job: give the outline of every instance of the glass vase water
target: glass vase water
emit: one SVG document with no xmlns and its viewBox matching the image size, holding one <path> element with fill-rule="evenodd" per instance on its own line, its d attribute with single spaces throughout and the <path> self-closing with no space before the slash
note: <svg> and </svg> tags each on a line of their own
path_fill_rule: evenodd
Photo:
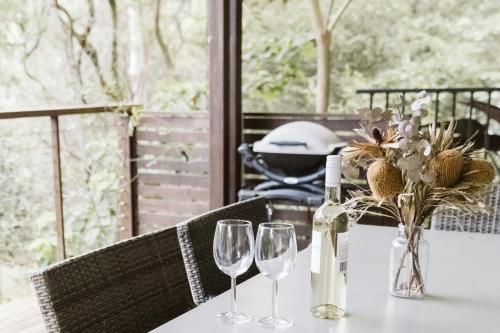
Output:
<svg viewBox="0 0 500 333">
<path fill-rule="evenodd" d="M 425 294 L 426 282 L 429 253 L 429 243 L 423 237 L 423 228 L 420 226 L 408 226 L 401 224 L 399 226 L 399 236 L 393 240 L 390 255 L 389 282 L 389 293 L 397 297 L 408 298 L 422 298 Z"/>
</svg>

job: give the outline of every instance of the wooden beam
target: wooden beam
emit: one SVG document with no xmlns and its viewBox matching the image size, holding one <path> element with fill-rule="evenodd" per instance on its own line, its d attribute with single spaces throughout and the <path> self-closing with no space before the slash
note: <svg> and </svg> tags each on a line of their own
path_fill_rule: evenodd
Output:
<svg viewBox="0 0 500 333">
<path fill-rule="evenodd" d="M 40 108 L 36 108 L 23 110 L 5 111 L 0 112 L 0 119 L 9 119 L 18 118 L 56 116 L 86 114 L 120 111 L 129 113 L 132 109 L 132 108 L 141 105 L 135 104 L 111 104 L 106 106 L 98 105 L 88 105 L 72 106 L 62 107 Z"/>
<path fill-rule="evenodd" d="M 130 148 L 129 131 L 129 117 L 123 114 L 119 119 L 119 143 L 122 159 L 122 174 L 120 178 L 120 209 L 121 239 L 127 239 L 133 236 L 133 231 L 134 227 L 133 220 L 131 174 Z"/>
<path fill-rule="evenodd" d="M 139 226 L 139 222 L 138 185 L 138 167 L 137 136 L 137 129 L 135 125 L 130 136 L 129 136 L 130 176 L 130 184 L 132 224 L 132 236 L 138 235 Z"/>
<path fill-rule="evenodd" d="M 237 194 L 241 187 L 242 169 L 242 163 L 241 158 L 237 150 L 242 142 L 242 117 L 241 84 L 241 74 L 242 24 L 242 0 L 230 1 L 229 16 L 229 96 L 229 152 L 228 156 L 229 162 L 229 171 L 228 192 L 229 199 L 225 204 L 233 203 L 237 201 Z"/>
<path fill-rule="evenodd" d="M 233 1 L 208 1 L 208 19 L 210 66 L 209 72 L 210 94 L 209 106 L 210 110 L 210 208 L 216 208 L 236 201 L 236 196 L 241 184 L 241 162 L 237 149 L 241 142 L 242 135 L 241 94 L 241 40 L 242 0 Z"/>
<path fill-rule="evenodd" d="M 64 217 L 62 183 L 60 152 L 59 125 L 58 116 L 51 116 L 51 130 L 53 170 L 54 192 L 56 219 L 56 229 L 57 243 L 56 256 L 57 260 L 62 260 L 66 258 L 65 240 L 64 233 Z"/>
</svg>

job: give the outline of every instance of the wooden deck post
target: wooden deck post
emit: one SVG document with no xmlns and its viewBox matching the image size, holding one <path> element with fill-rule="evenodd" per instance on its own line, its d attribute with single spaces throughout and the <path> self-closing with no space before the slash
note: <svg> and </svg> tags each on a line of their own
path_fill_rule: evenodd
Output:
<svg viewBox="0 0 500 333">
<path fill-rule="evenodd" d="M 52 152 L 52 159 L 54 187 L 55 208 L 56 216 L 56 227 L 57 245 L 56 256 L 57 260 L 62 260 L 66 258 L 65 240 L 64 233 L 64 216 L 63 201 L 62 178 L 61 170 L 60 149 L 59 124 L 58 116 L 51 116 L 51 130 Z"/>
<path fill-rule="evenodd" d="M 241 142 L 242 134 L 241 85 L 241 42 L 242 0 L 233 1 L 208 1 L 208 8 L 209 52 L 210 56 L 209 81 L 210 87 L 209 91 L 210 99 L 209 103 L 210 115 L 210 208 L 216 208 L 236 201 L 237 192 L 241 185 L 241 162 L 237 149 Z"/>
<path fill-rule="evenodd" d="M 130 175 L 131 212 L 132 216 L 132 236 L 138 235 L 139 225 L 139 207 L 138 200 L 139 196 L 138 187 L 138 167 L 137 138 L 137 130 L 135 126 L 134 126 L 131 133 L 129 137 Z"/>
<path fill-rule="evenodd" d="M 134 234 L 134 225 L 132 201 L 133 201 L 132 194 L 131 155 L 129 132 L 129 116 L 126 114 L 121 114 L 119 120 L 120 124 L 119 135 L 120 145 L 122 156 L 122 174 L 120 178 L 120 209 L 121 239 L 126 239 L 132 237 Z"/>
</svg>

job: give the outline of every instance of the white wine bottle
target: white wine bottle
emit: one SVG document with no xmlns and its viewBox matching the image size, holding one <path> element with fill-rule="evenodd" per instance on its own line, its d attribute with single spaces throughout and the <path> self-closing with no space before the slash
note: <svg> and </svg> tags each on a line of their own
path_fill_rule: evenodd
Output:
<svg viewBox="0 0 500 333">
<path fill-rule="evenodd" d="M 349 236 L 349 226 L 347 213 L 341 202 L 341 156 L 335 155 L 327 156 L 325 184 L 325 203 L 315 212 L 313 220 L 311 268 L 311 311 L 314 316 L 327 319 L 335 319 L 342 318 L 345 314 L 346 304 L 347 260 Z"/>
</svg>

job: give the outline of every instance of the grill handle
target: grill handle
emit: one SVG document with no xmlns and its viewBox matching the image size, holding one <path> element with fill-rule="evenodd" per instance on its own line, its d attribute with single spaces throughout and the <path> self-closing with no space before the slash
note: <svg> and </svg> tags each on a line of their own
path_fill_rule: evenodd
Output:
<svg viewBox="0 0 500 333">
<path fill-rule="evenodd" d="M 253 168 L 263 175 L 272 180 L 285 184 L 291 184 L 296 185 L 305 183 L 309 183 L 315 180 L 324 178 L 326 171 L 324 167 L 319 168 L 316 172 L 305 176 L 299 177 L 292 177 L 284 176 L 269 170 L 264 161 L 253 153 L 252 144 L 243 144 L 238 147 L 238 152 L 242 155 L 244 164 L 248 166 Z"/>
<path fill-rule="evenodd" d="M 303 146 L 307 148 L 307 143 L 298 141 L 270 141 L 269 143 L 274 145 L 281 146 Z"/>
</svg>

